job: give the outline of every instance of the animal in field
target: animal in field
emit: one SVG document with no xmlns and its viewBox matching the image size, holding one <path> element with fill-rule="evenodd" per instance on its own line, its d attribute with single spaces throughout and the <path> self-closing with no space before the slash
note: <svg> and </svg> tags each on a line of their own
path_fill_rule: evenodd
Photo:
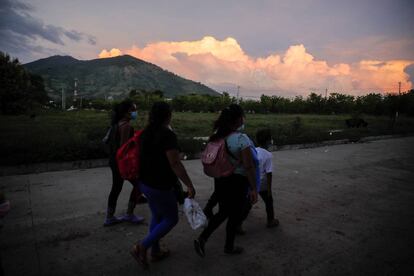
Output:
<svg viewBox="0 0 414 276">
<path fill-rule="evenodd" d="M 352 128 L 367 127 L 368 125 L 368 123 L 364 120 L 360 118 L 350 118 L 352 119 L 347 119 L 346 118 L 345 123 L 348 128 Z"/>
</svg>

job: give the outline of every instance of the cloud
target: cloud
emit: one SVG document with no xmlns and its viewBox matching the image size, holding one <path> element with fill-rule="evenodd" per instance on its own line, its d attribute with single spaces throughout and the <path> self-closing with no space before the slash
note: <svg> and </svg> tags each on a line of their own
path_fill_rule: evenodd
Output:
<svg viewBox="0 0 414 276">
<path fill-rule="evenodd" d="M 105 50 L 105 49 L 101 51 L 101 53 L 97 56 L 100 58 L 107 58 L 114 57 L 122 55 L 122 52 L 118 49 L 114 48 L 109 51 Z"/>
<path fill-rule="evenodd" d="M 413 84 L 414 82 L 414 64 L 410 64 L 412 65 L 407 66 L 404 71 L 409 75 L 409 79 Z"/>
<path fill-rule="evenodd" d="M 246 54 L 234 38 L 227 38 L 221 41 L 208 36 L 197 41 L 165 42 L 151 43 L 142 48 L 134 46 L 128 49 L 121 49 L 114 48 L 110 51 L 102 50 L 98 57 L 111 57 L 124 54 L 128 54 L 160 66 L 165 69 L 190 79 L 202 82 L 213 87 L 232 87 L 241 86 L 241 91 L 246 95 L 258 96 L 262 93 L 267 94 L 290 95 L 308 95 L 311 91 L 322 92 L 327 88 L 332 92 L 338 92 L 358 95 L 370 92 L 390 92 L 398 90 L 398 82 L 401 81 L 403 91 L 412 88 L 412 83 L 404 70 L 414 62 L 409 60 L 362 60 L 353 64 L 342 63 L 328 65 L 327 61 L 315 59 L 313 55 L 307 51 L 304 45 L 292 45 L 282 54 L 272 54 L 264 57 L 254 58 Z"/>
<path fill-rule="evenodd" d="M 44 51 L 38 42 L 42 40 L 53 44 L 62 46 L 65 45 L 64 39 L 76 42 L 86 41 L 88 43 L 92 45 L 96 45 L 96 40 L 93 36 L 74 30 L 67 30 L 61 27 L 48 24 L 46 24 L 41 20 L 34 17 L 30 14 L 34 9 L 31 5 L 17 1 L 5 0 L 0 0 L 0 33 L 2 39 L 0 43 L 2 50 L 16 54 L 26 54 L 21 50 L 30 50 L 36 53 Z M 19 43 L 13 47 L 10 47 L 14 41 L 19 41 Z"/>
</svg>

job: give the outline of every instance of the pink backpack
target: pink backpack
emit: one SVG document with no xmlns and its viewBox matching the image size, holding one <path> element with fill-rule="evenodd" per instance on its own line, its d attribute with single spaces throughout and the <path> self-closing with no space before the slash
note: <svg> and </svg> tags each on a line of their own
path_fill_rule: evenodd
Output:
<svg viewBox="0 0 414 276">
<path fill-rule="evenodd" d="M 228 176 L 232 174 L 235 170 L 236 166 L 231 163 L 229 159 L 229 156 L 227 152 L 227 148 L 225 138 L 223 138 L 218 140 L 209 142 L 206 147 L 202 154 L 201 159 L 203 166 L 205 174 L 211 177 L 218 178 Z"/>
</svg>

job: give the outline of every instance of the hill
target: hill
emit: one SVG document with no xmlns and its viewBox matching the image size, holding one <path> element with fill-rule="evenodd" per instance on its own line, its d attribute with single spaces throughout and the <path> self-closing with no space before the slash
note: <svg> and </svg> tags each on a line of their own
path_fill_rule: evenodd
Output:
<svg viewBox="0 0 414 276">
<path fill-rule="evenodd" d="M 77 78 L 77 89 L 78 93 L 89 98 L 103 98 L 109 96 L 116 98 L 125 97 L 133 89 L 144 90 L 148 91 L 159 90 L 163 91 L 166 97 L 174 97 L 178 95 L 193 94 L 191 93 L 200 94 L 219 95 L 216 91 L 200 83 L 189 80 L 167 71 L 155 65 L 127 55 L 110 58 L 87 60 L 78 60 L 70 56 L 53 56 L 35 61 L 24 65 L 30 72 L 40 75 L 44 78 L 46 89 L 50 96 L 55 98 L 60 97 L 62 88 L 64 88 L 67 95 L 73 93 L 75 80 Z"/>
</svg>

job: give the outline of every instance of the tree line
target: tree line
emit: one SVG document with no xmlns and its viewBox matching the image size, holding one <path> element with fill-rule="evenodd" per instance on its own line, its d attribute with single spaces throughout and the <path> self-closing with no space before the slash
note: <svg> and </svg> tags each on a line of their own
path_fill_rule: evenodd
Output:
<svg viewBox="0 0 414 276">
<path fill-rule="evenodd" d="M 128 97 L 136 102 L 140 109 L 148 110 L 154 101 L 168 100 L 175 111 L 188 112 L 218 112 L 231 103 L 238 103 L 249 113 L 260 113 L 264 114 L 269 113 L 306 114 L 361 114 L 395 116 L 396 113 L 410 116 L 414 116 L 414 89 L 400 94 L 388 94 L 372 93 L 361 96 L 354 96 L 338 93 L 332 93 L 326 97 L 313 93 L 306 97 L 298 96 L 292 99 L 278 96 L 273 96 L 261 95 L 260 100 L 240 99 L 231 96 L 224 91 L 221 96 L 201 95 L 197 94 L 183 95 L 178 96 L 172 99 L 165 99 L 161 91 L 147 92 L 149 91 L 132 90 Z"/>
<path fill-rule="evenodd" d="M 127 96 L 134 101 L 140 110 L 148 110 L 155 101 L 169 101 L 175 111 L 188 112 L 217 112 L 232 103 L 239 103 L 247 113 L 280 113 L 303 114 L 309 113 L 316 114 L 364 114 L 394 116 L 399 113 L 409 116 L 414 116 L 414 89 L 400 94 L 388 94 L 372 93 L 361 96 L 354 96 L 338 93 L 332 93 L 326 97 L 313 93 L 306 97 L 298 96 L 292 99 L 278 96 L 261 95 L 260 100 L 238 99 L 225 92 L 218 96 L 194 94 L 176 96 L 171 99 L 165 98 L 163 91 L 158 90 L 150 91 L 139 89 L 132 89 Z M 54 103 L 50 104 L 42 77 L 30 73 L 21 65 L 17 59 L 12 59 L 6 54 L 0 51 L 0 114 L 20 114 L 39 107 L 60 108 L 58 104 Z M 110 101 L 103 99 L 85 99 L 82 107 L 104 110 L 109 110 L 118 101 Z"/>
</svg>

